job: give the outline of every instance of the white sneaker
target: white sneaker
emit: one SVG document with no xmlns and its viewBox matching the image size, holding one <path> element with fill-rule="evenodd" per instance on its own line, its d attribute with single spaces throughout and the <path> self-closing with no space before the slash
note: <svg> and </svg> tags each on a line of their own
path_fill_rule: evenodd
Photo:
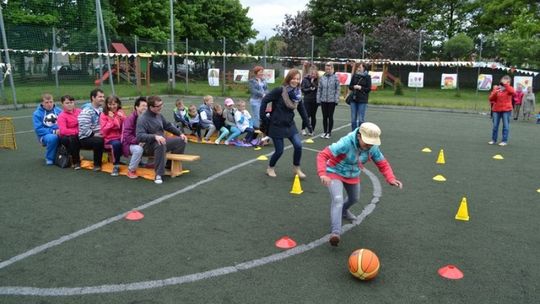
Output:
<svg viewBox="0 0 540 304">
<path fill-rule="evenodd" d="M 162 184 L 163 182 L 162 177 L 160 175 L 156 175 L 154 182 L 157 184 Z"/>
<path fill-rule="evenodd" d="M 303 136 L 307 136 L 308 134 L 304 128 L 301 133 Z"/>
<path fill-rule="evenodd" d="M 499 146 L 506 146 L 507 144 L 507 142 L 503 142 L 505 141 L 501 142 L 500 141 Z"/>
<path fill-rule="evenodd" d="M 217 145 L 221 144 L 220 143 L 220 140 L 216 139 L 214 143 Z"/>
<path fill-rule="evenodd" d="M 226 140 L 224 143 L 224 145 L 229 145 L 229 141 Z"/>
<path fill-rule="evenodd" d="M 493 141 L 489 141 L 488 143 L 489 145 L 493 145 L 496 143 Z"/>
<path fill-rule="evenodd" d="M 320 137 L 324 139 L 324 137 L 325 139 L 327 134 L 325 133 L 320 136 Z"/>
</svg>

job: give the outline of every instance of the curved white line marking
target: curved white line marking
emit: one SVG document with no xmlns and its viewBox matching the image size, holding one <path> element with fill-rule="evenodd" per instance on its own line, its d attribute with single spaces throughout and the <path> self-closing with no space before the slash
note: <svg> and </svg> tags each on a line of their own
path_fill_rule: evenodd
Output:
<svg viewBox="0 0 540 304">
<path fill-rule="evenodd" d="M 330 234 L 328 234 L 307 244 L 303 244 L 289 250 L 274 254 L 261 258 L 241 263 L 234 266 L 223 267 L 203 272 L 159 280 L 146 281 L 122 284 L 113 284 L 96 286 L 78 287 L 41 288 L 18 286 L 8 287 L 0 287 L 0 295 L 50 296 L 68 296 L 94 294 L 110 293 L 148 289 L 183 284 L 220 276 L 245 270 L 282 260 L 286 258 L 306 252 L 328 242 Z M 373 185 L 373 196 L 370 204 L 366 205 L 361 213 L 354 222 L 343 226 L 342 230 L 343 234 L 361 223 L 368 215 L 372 213 L 376 206 L 382 193 L 382 187 L 377 177 L 367 169 L 363 169 L 364 173 L 369 177 Z"/>
</svg>

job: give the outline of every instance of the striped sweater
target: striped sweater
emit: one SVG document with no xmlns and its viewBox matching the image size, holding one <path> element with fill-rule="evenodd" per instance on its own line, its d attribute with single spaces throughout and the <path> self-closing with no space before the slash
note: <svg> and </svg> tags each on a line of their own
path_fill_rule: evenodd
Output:
<svg viewBox="0 0 540 304">
<path fill-rule="evenodd" d="M 99 118 L 102 112 L 102 107 L 95 108 L 90 101 L 82 106 L 82 110 L 78 117 L 79 129 L 79 138 L 82 139 L 94 136 L 101 136 L 100 129 L 100 123 Z"/>
</svg>

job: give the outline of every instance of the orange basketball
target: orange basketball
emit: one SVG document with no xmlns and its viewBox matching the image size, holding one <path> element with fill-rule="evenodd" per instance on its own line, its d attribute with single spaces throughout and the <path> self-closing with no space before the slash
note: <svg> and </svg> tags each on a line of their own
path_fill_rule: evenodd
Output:
<svg viewBox="0 0 540 304">
<path fill-rule="evenodd" d="M 377 276 L 380 266 L 379 259 L 375 253 L 368 249 L 356 249 L 350 256 L 348 261 L 348 265 L 350 273 L 354 276 L 362 280 L 368 280 L 372 279 Z"/>
</svg>

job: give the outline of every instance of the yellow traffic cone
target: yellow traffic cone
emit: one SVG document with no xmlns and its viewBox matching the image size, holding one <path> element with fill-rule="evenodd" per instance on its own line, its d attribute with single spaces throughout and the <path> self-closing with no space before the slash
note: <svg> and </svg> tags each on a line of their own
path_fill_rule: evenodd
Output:
<svg viewBox="0 0 540 304">
<path fill-rule="evenodd" d="M 436 162 L 436 164 L 445 164 L 445 161 L 444 152 L 442 148 L 439 153 L 438 158 Z"/>
<path fill-rule="evenodd" d="M 433 180 L 437 181 L 442 182 L 446 181 L 446 178 L 442 175 L 437 175 L 433 177 Z"/>
<path fill-rule="evenodd" d="M 467 201 L 466 197 L 463 197 L 459 208 L 457 213 L 455 217 L 456 220 L 469 221 L 468 209 L 467 205 Z"/>
<path fill-rule="evenodd" d="M 290 192 L 292 194 L 298 194 L 298 195 L 303 193 L 303 191 L 300 183 L 300 179 L 298 175 L 296 173 L 294 180 L 292 188 Z"/>
</svg>

